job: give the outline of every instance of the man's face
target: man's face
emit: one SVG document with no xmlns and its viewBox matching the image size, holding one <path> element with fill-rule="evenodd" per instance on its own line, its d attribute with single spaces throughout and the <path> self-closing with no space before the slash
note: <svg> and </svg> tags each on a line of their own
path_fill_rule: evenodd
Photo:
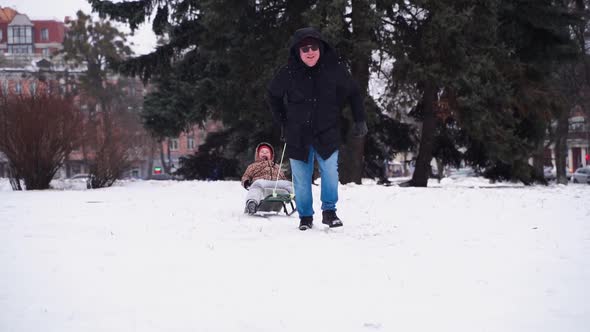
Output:
<svg viewBox="0 0 590 332">
<path fill-rule="evenodd" d="M 258 156 L 260 160 L 270 160 L 271 158 L 271 152 L 269 148 L 267 147 L 262 147 L 259 149 Z"/>
<path fill-rule="evenodd" d="M 299 48 L 299 52 L 301 60 L 309 67 L 312 67 L 316 65 L 320 57 L 320 53 L 319 46 L 317 42 L 312 42 L 314 43 L 308 43 L 307 45 L 303 45 Z"/>
</svg>

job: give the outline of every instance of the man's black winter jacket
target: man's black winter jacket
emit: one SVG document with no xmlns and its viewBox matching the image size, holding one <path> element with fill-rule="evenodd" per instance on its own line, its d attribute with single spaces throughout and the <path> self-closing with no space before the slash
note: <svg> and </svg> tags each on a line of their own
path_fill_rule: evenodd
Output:
<svg viewBox="0 0 590 332">
<path fill-rule="evenodd" d="M 291 41 L 289 62 L 275 76 L 268 87 L 268 98 L 275 121 L 282 123 L 285 130 L 284 135 L 287 145 L 287 154 L 291 158 L 308 162 L 309 146 L 313 146 L 323 159 L 329 158 L 338 148 L 341 143 L 340 132 L 340 123 L 341 111 L 347 101 L 351 103 L 353 117 L 355 122 L 365 121 L 365 115 L 362 98 L 358 86 L 348 73 L 345 67 L 340 63 L 334 51 L 328 43 L 323 39 L 318 31 L 312 28 L 305 28 L 296 31 Z M 309 67 L 302 62 L 299 55 L 298 45 L 300 41 L 308 37 L 312 37 L 322 42 L 319 62 L 313 67 Z"/>
</svg>

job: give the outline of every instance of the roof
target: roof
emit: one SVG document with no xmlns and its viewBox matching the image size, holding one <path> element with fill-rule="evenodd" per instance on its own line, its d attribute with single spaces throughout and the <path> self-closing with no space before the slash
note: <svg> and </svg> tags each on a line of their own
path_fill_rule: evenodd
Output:
<svg viewBox="0 0 590 332">
<path fill-rule="evenodd" d="M 9 24 L 9 26 L 15 25 L 18 26 L 33 26 L 33 24 L 27 15 L 23 14 L 17 13 Z"/>
<path fill-rule="evenodd" d="M 4 8 L 0 7 L 0 22 L 4 22 L 8 23 L 12 21 L 13 19 L 18 13 L 17 11 L 11 8 L 7 7 Z"/>
<path fill-rule="evenodd" d="M 18 13 L 17 11 L 11 8 L 7 7 L 4 8 L 0 7 L 0 22 L 10 22 Z"/>
<path fill-rule="evenodd" d="M 37 67 L 40 68 L 45 68 L 43 69 L 50 68 L 52 65 L 53 64 L 49 61 L 45 59 L 41 59 L 40 61 L 36 62 Z"/>
<path fill-rule="evenodd" d="M 10 23 L 15 16 L 19 14 L 17 11 L 9 7 L 3 7 L 5 8 L 0 7 L 0 22 L 5 23 Z"/>
</svg>

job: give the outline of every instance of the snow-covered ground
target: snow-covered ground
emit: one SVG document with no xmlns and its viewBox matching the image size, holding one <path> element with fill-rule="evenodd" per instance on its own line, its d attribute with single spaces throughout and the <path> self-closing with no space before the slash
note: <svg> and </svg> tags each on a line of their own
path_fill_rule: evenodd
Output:
<svg viewBox="0 0 590 332">
<path fill-rule="evenodd" d="M 245 192 L 237 182 L 126 182 L 105 190 L 83 190 L 80 183 L 57 182 L 53 185 L 64 190 L 13 192 L 6 180 L 0 180 L 0 332 L 174 331 L 466 331 L 530 332 L 555 331 L 590 331 L 590 185 L 521 187 L 504 184 L 494 188 L 481 179 L 447 179 L 428 188 L 381 187 L 372 183 L 341 186 L 339 211 L 345 227 L 325 230 L 317 217 L 314 229 L 304 232 L 297 230 L 297 216 L 250 217 L 242 214 Z M 314 186 L 315 196 L 319 198 L 319 188 Z"/>
</svg>

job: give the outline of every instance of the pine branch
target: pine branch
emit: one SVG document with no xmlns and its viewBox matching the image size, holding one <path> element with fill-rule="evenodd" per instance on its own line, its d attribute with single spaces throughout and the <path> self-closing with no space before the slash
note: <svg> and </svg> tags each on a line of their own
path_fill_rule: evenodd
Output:
<svg viewBox="0 0 590 332">
<path fill-rule="evenodd" d="M 101 18 L 108 18 L 128 24 L 132 32 L 136 30 L 139 25 L 143 24 L 150 15 L 154 5 L 161 2 L 161 0 L 142 0 L 121 2 L 115 3 L 111 1 L 99 0 L 88 0 L 92 7 L 93 11 L 98 12 Z"/>
</svg>

